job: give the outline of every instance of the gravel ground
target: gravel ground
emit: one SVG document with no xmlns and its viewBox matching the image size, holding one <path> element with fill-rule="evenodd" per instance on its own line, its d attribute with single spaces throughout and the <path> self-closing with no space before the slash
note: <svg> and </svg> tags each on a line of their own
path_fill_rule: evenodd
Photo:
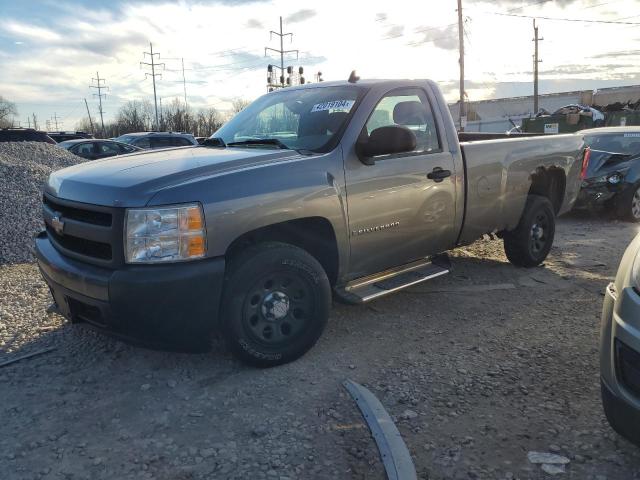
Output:
<svg viewBox="0 0 640 480">
<path fill-rule="evenodd" d="M 422 479 L 544 479 L 552 477 L 527 458 L 530 452 L 555 453 L 570 461 L 555 478 L 595 480 L 640 479 L 640 451 L 616 435 L 607 424 L 600 405 L 598 371 L 598 326 L 604 286 L 612 279 L 624 249 L 638 230 L 636 225 L 574 215 L 559 221 L 556 244 L 544 268 L 517 269 L 506 262 L 500 241 L 484 241 L 453 251 L 454 273 L 362 307 L 335 305 L 329 327 L 316 347 L 299 361 L 275 369 L 257 370 L 240 365 L 219 345 L 209 354 L 193 355 L 158 352 L 128 346 L 44 312 L 50 298 L 34 264 L 0 266 L 0 361 L 53 346 L 56 350 L 0 369 L 0 479 L 80 479 L 147 478 L 168 479 L 241 478 L 385 478 L 375 445 L 354 403 L 340 384 L 346 377 L 369 386 L 395 418 Z"/>
<path fill-rule="evenodd" d="M 40 142 L 0 142 L 0 213 L 0 264 L 33 261 L 31 246 L 33 237 L 42 230 L 41 211 L 41 188 L 51 172 L 84 161 L 81 157 L 76 156 L 54 145 Z"/>
</svg>

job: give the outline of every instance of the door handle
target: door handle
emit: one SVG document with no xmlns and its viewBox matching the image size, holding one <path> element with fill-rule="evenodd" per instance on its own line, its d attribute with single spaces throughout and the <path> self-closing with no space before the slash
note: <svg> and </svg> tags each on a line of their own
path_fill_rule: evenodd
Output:
<svg viewBox="0 0 640 480">
<path fill-rule="evenodd" d="M 427 178 L 428 178 L 435 181 L 436 182 L 441 182 L 446 178 L 450 177 L 452 173 L 451 172 L 450 170 L 445 170 L 440 167 L 435 167 L 432 172 L 431 172 L 427 174 Z"/>
</svg>

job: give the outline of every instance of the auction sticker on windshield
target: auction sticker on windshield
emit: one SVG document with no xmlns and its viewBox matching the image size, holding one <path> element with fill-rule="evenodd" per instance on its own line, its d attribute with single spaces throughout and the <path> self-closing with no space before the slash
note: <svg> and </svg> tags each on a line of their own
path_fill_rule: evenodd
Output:
<svg viewBox="0 0 640 480">
<path fill-rule="evenodd" d="M 311 112 L 328 111 L 328 110 L 335 111 L 340 111 L 349 112 L 353 106 L 355 102 L 354 100 L 335 100 L 316 104 L 312 107 Z"/>
</svg>

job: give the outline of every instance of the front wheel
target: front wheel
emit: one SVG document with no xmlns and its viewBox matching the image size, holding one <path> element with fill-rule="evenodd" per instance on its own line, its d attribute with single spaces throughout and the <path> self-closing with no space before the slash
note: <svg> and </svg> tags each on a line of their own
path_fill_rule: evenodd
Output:
<svg viewBox="0 0 640 480">
<path fill-rule="evenodd" d="M 311 349 L 321 335 L 326 325 L 331 305 L 331 288 L 326 273 L 318 261 L 304 250 L 289 244 L 271 242 L 250 247 L 236 258 L 231 260 L 225 287 L 221 320 L 222 331 L 228 345 L 235 356 L 244 362 L 258 367 L 271 367 L 295 360 Z"/>
<path fill-rule="evenodd" d="M 529 195 L 526 202 L 524 211 L 517 228 L 504 234 L 504 248 L 507 257 L 512 264 L 524 267 L 533 267 L 539 265 L 545 260 L 551 249 L 555 233 L 555 214 L 551 202 L 545 197 L 534 195 Z"/>
</svg>

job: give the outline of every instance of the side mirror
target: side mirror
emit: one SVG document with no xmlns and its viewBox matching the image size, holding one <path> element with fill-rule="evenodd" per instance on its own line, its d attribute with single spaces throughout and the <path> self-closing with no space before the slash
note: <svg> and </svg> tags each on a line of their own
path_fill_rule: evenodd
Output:
<svg viewBox="0 0 640 480">
<path fill-rule="evenodd" d="M 362 162 L 368 165 L 372 165 L 376 162 L 373 157 L 379 156 L 413 151 L 416 147 L 416 136 L 409 128 L 397 125 L 391 125 L 378 128 L 372 131 L 368 139 L 357 143 L 356 150 Z"/>
</svg>

